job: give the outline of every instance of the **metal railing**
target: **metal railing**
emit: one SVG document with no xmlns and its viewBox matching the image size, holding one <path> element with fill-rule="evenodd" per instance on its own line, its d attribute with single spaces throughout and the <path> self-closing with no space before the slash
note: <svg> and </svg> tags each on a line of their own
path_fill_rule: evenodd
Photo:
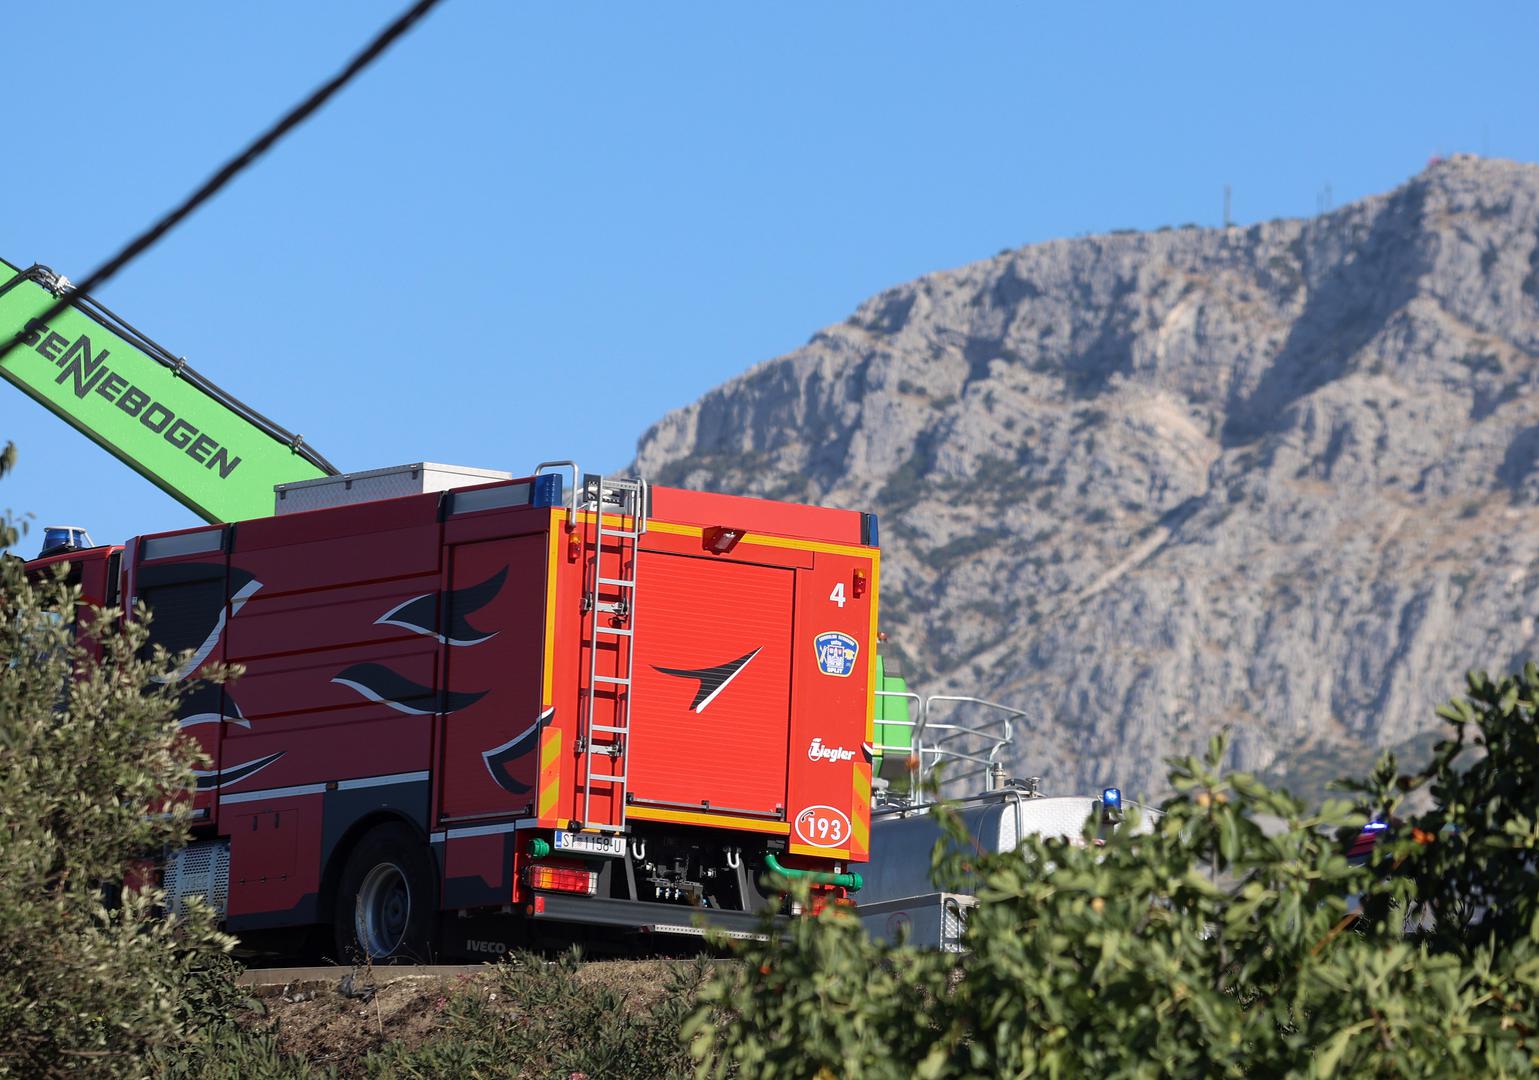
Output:
<svg viewBox="0 0 1539 1080">
<path fill-rule="evenodd" d="M 942 779 L 948 784 L 982 780 L 985 786 L 995 786 L 994 780 L 1002 773 L 1002 756 L 1014 742 L 1016 721 L 1029 717 L 1025 711 L 976 697 L 957 695 L 920 695 L 906 692 L 876 691 L 876 697 L 906 700 L 908 704 L 909 720 L 877 720 L 879 732 L 896 727 L 911 732 L 908 741 L 901 743 L 874 742 L 873 752 L 885 756 L 894 755 L 911 762 L 909 793 L 916 792 L 933 779 L 938 766 L 947 765 Z M 938 707 L 967 706 L 971 709 L 961 720 L 937 718 Z M 983 720 L 974 720 L 974 713 L 984 713 Z"/>
</svg>

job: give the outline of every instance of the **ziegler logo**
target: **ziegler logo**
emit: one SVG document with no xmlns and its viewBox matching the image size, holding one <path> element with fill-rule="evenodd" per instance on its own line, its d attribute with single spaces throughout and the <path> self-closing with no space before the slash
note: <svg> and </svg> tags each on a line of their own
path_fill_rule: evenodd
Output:
<svg viewBox="0 0 1539 1080">
<path fill-rule="evenodd" d="M 821 738 L 814 738 L 808 748 L 807 755 L 810 760 L 814 761 L 825 760 L 834 763 L 853 760 L 854 752 L 841 747 L 826 746 L 822 744 Z"/>
</svg>

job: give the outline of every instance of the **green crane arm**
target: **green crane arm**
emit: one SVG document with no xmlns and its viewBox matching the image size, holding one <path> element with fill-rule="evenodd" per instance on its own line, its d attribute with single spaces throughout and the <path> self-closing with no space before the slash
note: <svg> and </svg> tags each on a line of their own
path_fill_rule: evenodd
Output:
<svg viewBox="0 0 1539 1080">
<path fill-rule="evenodd" d="M 0 375 L 212 524 L 269 516 L 274 512 L 274 485 L 337 474 L 337 468 L 295 436 L 234 398 L 86 295 L 72 294 L 70 305 L 45 325 L 38 317 L 70 286 L 46 267 L 35 265 L 23 271 L 0 259 L 0 348 L 19 338 L 19 343 L 0 363 Z"/>
</svg>

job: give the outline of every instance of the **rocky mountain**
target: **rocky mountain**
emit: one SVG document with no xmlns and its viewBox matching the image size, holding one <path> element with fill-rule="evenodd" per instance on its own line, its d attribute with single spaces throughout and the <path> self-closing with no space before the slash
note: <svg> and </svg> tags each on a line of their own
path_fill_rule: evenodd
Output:
<svg viewBox="0 0 1539 1080">
<path fill-rule="evenodd" d="M 1024 708 L 1033 718 L 1012 748 L 1013 770 L 1060 792 L 1118 782 L 1131 792 L 1159 793 L 1167 755 L 1196 751 L 1219 728 L 1233 731 L 1233 764 L 1312 790 L 1327 776 L 1365 773 L 1379 748 L 1426 751 L 1435 705 L 1459 691 L 1467 667 L 1507 668 L 1539 650 L 1539 166 L 1463 157 L 1436 164 L 1398 189 L 1313 219 L 1088 237 L 1033 245 L 886 290 L 791 354 L 760 364 L 656 424 L 639 442 L 637 468 L 660 482 L 874 510 L 882 516 L 882 626 L 925 690 L 973 693 Z"/>
</svg>

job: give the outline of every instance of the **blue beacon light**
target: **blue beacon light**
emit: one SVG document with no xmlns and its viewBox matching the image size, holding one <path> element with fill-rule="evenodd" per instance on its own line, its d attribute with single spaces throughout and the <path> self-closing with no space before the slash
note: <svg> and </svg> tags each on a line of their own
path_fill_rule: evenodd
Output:
<svg viewBox="0 0 1539 1080">
<path fill-rule="evenodd" d="M 41 553 L 49 552 L 55 549 L 68 550 L 84 550 L 95 546 L 86 529 L 80 526 L 62 525 L 50 525 L 45 527 Z"/>
<path fill-rule="evenodd" d="M 1103 809 L 1108 812 L 1120 811 L 1122 805 L 1122 794 L 1119 788 L 1109 787 L 1102 790 L 1101 799 Z"/>
</svg>

